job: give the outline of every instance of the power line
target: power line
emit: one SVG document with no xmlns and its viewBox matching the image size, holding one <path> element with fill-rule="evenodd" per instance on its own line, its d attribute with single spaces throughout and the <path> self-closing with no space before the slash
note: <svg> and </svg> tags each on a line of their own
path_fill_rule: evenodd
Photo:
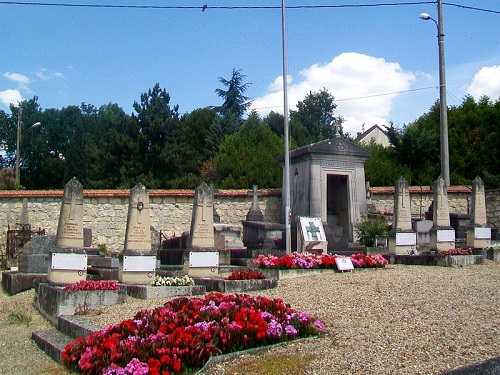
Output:
<svg viewBox="0 0 500 375">
<path fill-rule="evenodd" d="M 281 9 L 281 6 L 246 6 L 242 5 L 236 6 L 208 6 L 207 4 L 200 6 L 174 6 L 152 5 L 125 5 L 101 4 L 61 3 L 39 2 L 15 1 L 0 1 L 0 5 L 42 6 L 59 7 L 94 8 L 129 9 L 146 9 L 177 10 L 184 9 L 186 10 L 195 9 L 204 11 L 210 9 L 228 10 L 243 9 Z M 376 7 L 399 6 L 416 5 L 435 4 L 435 1 L 418 1 L 416 2 L 403 2 L 385 3 L 363 4 L 349 4 L 327 5 L 305 5 L 287 6 L 287 9 L 322 9 L 345 8 L 359 8 Z M 445 2 L 444 5 L 446 5 L 471 10 L 500 14 L 500 11 L 468 6 L 452 3 Z"/>
</svg>

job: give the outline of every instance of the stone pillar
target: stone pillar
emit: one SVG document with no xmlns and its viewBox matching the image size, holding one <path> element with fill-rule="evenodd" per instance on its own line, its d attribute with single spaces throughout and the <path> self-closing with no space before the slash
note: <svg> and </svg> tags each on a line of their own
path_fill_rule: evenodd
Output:
<svg viewBox="0 0 500 375">
<path fill-rule="evenodd" d="M 395 187 L 394 202 L 394 216 L 392 229 L 389 233 L 389 252 L 393 254 L 400 255 L 412 254 L 416 249 L 416 234 L 413 229 L 411 223 L 411 203 L 408 183 L 402 176 L 396 183 Z"/>
<path fill-rule="evenodd" d="M 434 184 L 433 216 L 433 225 L 429 231 L 430 237 L 430 251 L 441 251 L 455 248 L 455 230 L 451 227 L 450 222 L 449 208 L 447 190 L 445 183 L 442 177 L 439 177 Z"/>
<path fill-rule="evenodd" d="M 470 224 L 467 228 L 467 246 L 473 248 L 483 248 L 491 245 L 491 229 L 487 223 L 486 206 L 484 184 L 481 178 L 478 175 L 473 182 L 472 189 L 471 209 L 470 216 Z"/>
<path fill-rule="evenodd" d="M 131 189 L 130 193 L 124 247 L 124 250 L 121 259 L 121 266 L 119 272 L 119 281 L 128 284 L 150 284 L 154 279 L 156 268 L 156 255 L 152 253 L 151 244 L 150 216 L 149 199 L 149 194 L 147 190 L 143 185 L 139 183 Z"/>
</svg>

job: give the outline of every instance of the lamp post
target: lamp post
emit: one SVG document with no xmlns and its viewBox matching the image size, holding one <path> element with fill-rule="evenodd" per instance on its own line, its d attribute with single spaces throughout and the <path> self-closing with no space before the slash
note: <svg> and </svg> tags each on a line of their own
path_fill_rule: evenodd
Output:
<svg viewBox="0 0 500 375">
<path fill-rule="evenodd" d="M 438 22 L 426 13 L 421 13 L 420 18 L 424 20 L 431 20 L 437 25 L 439 56 L 439 75 L 440 97 L 440 130 L 441 152 L 441 176 L 445 182 L 445 186 L 450 186 L 449 154 L 448 137 L 448 118 L 447 113 L 446 90 L 445 65 L 444 46 L 444 41 L 442 7 L 442 0 L 437 0 L 438 12 Z"/>
<path fill-rule="evenodd" d="M 284 195 L 285 200 L 284 204 L 285 228 L 285 246 L 286 254 L 291 254 L 291 226 L 290 181 L 290 163 L 289 140 L 289 127 L 288 104 L 287 79 L 287 55 L 286 32 L 286 7 L 285 0 L 282 0 L 282 48 L 283 70 L 283 82 L 284 104 L 284 131 L 285 161 L 284 182 Z"/>
<path fill-rule="evenodd" d="M 19 102 L 19 112 L 17 124 L 17 129 L 16 150 L 16 163 L 15 176 L 17 185 L 21 184 L 20 183 L 20 157 L 21 135 L 21 126 L 22 110 L 22 106 Z M 37 122 L 30 126 L 32 127 L 29 128 L 36 128 L 40 126 L 42 122 Z"/>
</svg>

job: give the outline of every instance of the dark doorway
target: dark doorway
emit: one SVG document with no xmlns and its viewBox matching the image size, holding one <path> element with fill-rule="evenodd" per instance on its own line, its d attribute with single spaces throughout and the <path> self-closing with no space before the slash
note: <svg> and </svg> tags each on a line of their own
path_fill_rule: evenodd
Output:
<svg viewBox="0 0 500 375">
<path fill-rule="evenodd" d="M 348 248 L 348 244 L 350 236 L 349 204 L 348 183 L 348 175 L 343 175 L 329 174 L 327 177 L 327 224 L 325 230 L 328 242 L 328 251 L 331 252 L 346 251 Z"/>
</svg>

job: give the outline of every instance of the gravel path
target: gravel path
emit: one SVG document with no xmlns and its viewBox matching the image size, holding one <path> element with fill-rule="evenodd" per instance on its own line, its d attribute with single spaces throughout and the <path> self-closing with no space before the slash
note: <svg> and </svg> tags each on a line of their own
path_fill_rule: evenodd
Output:
<svg viewBox="0 0 500 375">
<path fill-rule="evenodd" d="M 281 281 L 277 288 L 253 293 L 273 298 L 281 298 L 296 310 L 308 312 L 323 321 L 326 327 L 326 334 L 317 339 L 291 343 L 265 350 L 257 355 L 245 354 L 212 366 L 204 372 L 209 375 L 250 374 L 248 363 L 279 357 L 285 361 L 292 357 L 304 358 L 303 364 L 296 374 L 435 374 L 460 366 L 500 356 L 500 262 L 488 261 L 482 265 L 460 268 L 390 265 L 385 269 L 370 269 L 341 274 L 334 273 Z M 0 297 L 0 374 L 61 374 L 63 370 L 40 351 L 30 339 L 31 332 L 48 328 L 49 324 L 32 308 L 33 290 L 12 297 L 2 293 Z M 161 300 L 146 301 L 129 298 L 127 304 L 106 308 L 87 317 L 95 323 L 104 326 L 133 316 L 136 311 L 161 305 Z M 21 311 L 31 318 L 30 325 L 9 323 L 10 314 Z M 275 374 L 290 374 L 289 370 L 276 370 Z"/>
</svg>

